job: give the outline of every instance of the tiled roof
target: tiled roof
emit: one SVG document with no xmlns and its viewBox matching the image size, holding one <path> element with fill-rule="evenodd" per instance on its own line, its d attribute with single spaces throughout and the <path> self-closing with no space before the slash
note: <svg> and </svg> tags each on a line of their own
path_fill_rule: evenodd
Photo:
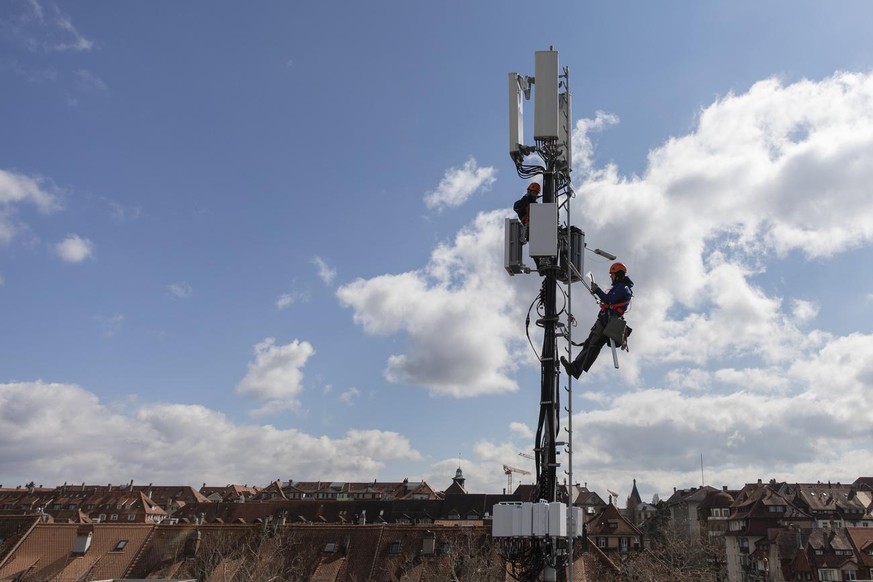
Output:
<svg viewBox="0 0 873 582">
<path fill-rule="evenodd" d="M 46 580 L 51 579 L 77 580 L 81 578 L 98 579 L 124 578 L 137 554 L 147 540 L 154 526 L 148 525 L 117 525 L 84 526 L 73 524 L 37 524 L 0 569 L 0 579 L 11 579 L 26 572 L 28 579 Z M 85 536 L 91 533 L 91 545 L 84 553 L 78 554 L 73 551 L 79 536 Z"/>
<path fill-rule="evenodd" d="M 620 514 L 618 510 L 613 504 L 609 504 L 590 519 L 586 521 L 587 529 L 589 537 L 602 536 L 643 536 L 642 532 L 634 525 Z"/>
<path fill-rule="evenodd" d="M 2 516 L 0 519 L 0 569 L 2 567 L 12 552 L 18 545 L 36 525 L 40 520 L 39 516 Z"/>
<path fill-rule="evenodd" d="M 860 558 L 861 562 L 868 568 L 873 568 L 873 528 L 846 528 L 846 532 L 848 537 Z"/>
</svg>

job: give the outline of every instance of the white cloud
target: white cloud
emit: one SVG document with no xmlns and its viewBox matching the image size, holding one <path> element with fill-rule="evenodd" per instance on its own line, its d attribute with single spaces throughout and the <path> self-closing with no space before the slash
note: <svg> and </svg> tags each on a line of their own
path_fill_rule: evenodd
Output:
<svg viewBox="0 0 873 582">
<path fill-rule="evenodd" d="M 531 439 L 534 437 L 534 433 L 528 425 L 524 423 L 520 422 L 511 422 L 509 426 L 511 432 L 519 436 L 527 439 Z"/>
<path fill-rule="evenodd" d="M 453 167 L 446 171 L 444 177 L 434 191 L 428 192 L 424 198 L 424 202 L 429 209 L 436 209 L 440 211 L 446 207 L 458 207 L 468 200 L 478 189 L 488 190 L 495 180 L 496 170 L 492 167 L 479 168 L 475 159 L 470 157 L 462 168 Z"/>
<path fill-rule="evenodd" d="M 339 395 L 339 399 L 343 404 L 347 405 L 351 405 L 356 397 L 360 395 L 360 391 L 355 387 L 351 387 Z"/>
<path fill-rule="evenodd" d="M 4 170 L 0 170 L 0 206 L 11 206 L 15 204 L 28 203 L 33 204 L 42 212 L 52 212 L 61 208 L 60 192 L 44 178 L 40 176 L 27 176 Z"/>
<path fill-rule="evenodd" d="M 792 315 L 795 321 L 799 324 L 803 324 L 812 321 L 818 314 L 820 307 L 813 302 L 794 298 L 796 299 L 792 299 Z"/>
<path fill-rule="evenodd" d="M 39 176 L 29 176 L 0 169 L 0 243 L 9 243 L 23 228 L 15 219 L 15 215 L 19 206 L 26 204 L 35 206 L 40 212 L 49 213 L 61 209 L 61 193 L 49 181 Z"/>
<path fill-rule="evenodd" d="M 327 285 L 331 285 L 336 277 L 336 270 L 328 265 L 322 258 L 317 256 L 312 259 L 312 263 L 317 266 L 319 278 Z"/>
<path fill-rule="evenodd" d="M 296 340 L 284 345 L 276 345 L 274 338 L 267 338 L 255 346 L 255 361 L 248 364 L 248 372 L 236 388 L 237 393 L 266 402 L 263 406 L 255 411 L 254 415 L 262 415 L 283 410 L 299 410 L 298 396 L 302 391 L 303 368 L 308 360 L 315 352 L 311 344 L 305 341 Z"/>
<path fill-rule="evenodd" d="M 480 214 L 471 226 L 460 231 L 452 245 L 441 245 L 432 254 L 429 264 L 424 270 L 394 275 L 382 275 L 369 280 L 359 279 L 338 289 L 337 294 L 341 302 L 354 310 L 354 319 L 369 334 L 391 334 L 404 331 L 408 339 L 405 352 L 391 355 L 384 376 L 391 382 L 423 385 L 433 394 L 465 397 L 515 391 L 518 385 L 509 374 L 513 372 L 519 360 L 532 357 L 526 349 L 521 357 L 514 352 L 526 345 L 519 333 L 528 297 L 523 307 L 518 298 L 518 287 L 509 280 L 498 257 L 503 245 L 502 223 L 506 212 Z M 530 292 L 537 283 L 531 279 L 528 283 Z"/>
<path fill-rule="evenodd" d="M 178 283 L 172 283 L 167 286 L 167 288 L 172 295 L 178 298 L 188 298 L 192 296 L 193 290 L 190 284 L 183 282 Z"/>
<path fill-rule="evenodd" d="M 617 124 L 619 120 L 618 116 L 601 111 L 597 111 L 594 119 L 580 119 L 576 123 L 572 138 L 572 151 L 575 170 L 578 176 L 591 177 L 592 173 L 596 171 L 593 158 L 595 149 L 592 141 L 589 136 L 590 133 L 603 131 L 608 126 Z"/>
<path fill-rule="evenodd" d="M 70 234 L 64 240 L 56 244 L 54 248 L 57 255 L 66 262 L 75 263 L 79 263 L 85 260 L 93 257 L 95 248 L 94 243 L 75 234 Z"/>
<path fill-rule="evenodd" d="M 700 453 L 704 453 L 708 478 L 735 485 L 753 473 L 796 480 L 814 480 L 823 473 L 847 480 L 867 471 L 868 461 L 839 465 L 864 458 L 871 420 L 868 387 L 873 380 L 873 337 L 866 335 L 837 336 L 817 317 L 819 300 L 793 296 L 793 287 L 761 283 L 789 261 L 804 264 L 873 244 L 873 197 L 868 196 L 873 174 L 873 75 L 840 73 L 826 79 L 784 85 L 773 79 L 757 83 L 746 93 L 727 96 L 701 111 L 696 127 L 650 152 L 647 169 L 639 176 L 623 177 L 616 166 L 595 167 L 589 133 L 618 121 L 607 113 L 576 124 L 577 183 L 572 208 L 575 223 L 585 230 L 587 244 L 617 253 L 638 285 L 629 321 L 634 329 L 630 353 L 621 355 L 620 371 L 601 361 L 579 382 L 587 411 L 576 416 L 574 426 L 585 426 L 586 443 L 576 452 L 591 484 L 624 492 L 633 478 L 664 493 L 676 486 L 700 484 Z M 404 343 L 388 361 L 388 380 L 423 385 L 433 393 L 459 397 L 514 390 L 513 362 L 538 363 L 519 354 L 524 307 L 536 296 L 536 280 L 502 274 L 502 220 L 509 212 L 482 213 L 449 244 L 439 246 L 421 270 L 357 280 L 337 290 L 340 301 L 353 309 L 354 319 L 367 334 L 397 335 Z M 476 450 L 489 475 L 509 451 L 506 445 L 483 442 Z M 584 333 L 596 307 L 574 295 L 574 312 Z M 605 271 L 606 263 L 586 254 L 586 270 Z"/>
<path fill-rule="evenodd" d="M 94 42 L 79 33 L 68 16 L 64 14 L 55 6 L 54 22 L 56 38 L 54 41 L 44 43 L 43 45 L 47 50 L 59 52 L 65 52 L 69 51 L 78 52 L 88 52 L 93 48 Z"/>
<path fill-rule="evenodd" d="M 277 309 L 282 310 L 287 308 L 295 304 L 304 303 L 310 300 L 309 292 L 292 289 L 290 292 L 284 293 L 277 298 L 275 305 Z"/>
<path fill-rule="evenodd" d="M 27 0 L 26 10 L 9 21 L 5 31 L 10 38 L 31 51 L 48 53 L 53 52 L 89 52 L 94 46 L 94 42 L 80 33 L 73 24 L 69 16 L 63 13 L 57 6 L 53 6 L 52 14 L 48 16 L 42 5 L 36 0 Z"/>
<path fill-rule="evenodd" d="M 21 484 L 31 480 L 52 485 L 67 481 L 110 482 L 122 475 L 138 482 L 175 483 L 217 483 L 242 482 L 266 484 L 277 478 L 277 467 L 298 479 L 369 480 L 377 476 L 387 463 L 398 460 L 419 460 L 421 456 L 403 435 L 390 431 L 350 429 L 338 438 L 310 435 L 295 429 L 278 429 L 272 426 L 235 424 L 223 414 L 203 406 L 160 403 L 128 405 L 130 411 L 121 411 L 101 403 L 95 394 L 75 385 L 38 382 L 0 384 L 0 455 L 4 460 L 4 479 Z M 40 439 L 31 438 L 38 432 Z"/>
</svg>

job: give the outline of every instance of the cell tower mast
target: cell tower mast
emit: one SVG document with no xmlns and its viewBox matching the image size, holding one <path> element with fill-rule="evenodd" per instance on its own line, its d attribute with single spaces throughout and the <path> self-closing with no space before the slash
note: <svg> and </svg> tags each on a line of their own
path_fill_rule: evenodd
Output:
<svg viewBox="0 0 873 582">
<path fill-rule="evenodd" d="M 526 226 L 516 219 L 506 219 L 505 268 L 512 275 L 532 272 L 524 263 L 522 253 L 524 243 L 541 279 L 536 324 L 542 329 L 543 343 L 539 357 L 541 365 L 541 386 L 538 425 L 534 449 L 536 472 L 535 503 L 501 504 L 495 507 L 493 533 L 500 541 L 504 556 L 512 565 L 513 576 L 524 582 L 553 581 L 569 565 L 572 571 L 572 540 L 583 535 L 581 510 L 571 505 L 557 481 L 557 448 L 567 443 L 558 442 L 560 411 L 558 336 L 568 336 L 570 330 L 563 327 L 557 307 L 558 281 L 568 285 L 581 279 L 584 232 L 569 225 L 569 200 L 572 195 L 570 173 L 572 164 L 571 147 L 571 103 L 568 68 L 559 74 L 558 53 L 552 49 L 535 53 L 535 77 L 525 77 L 515 73 L 509 73 L 510 154 L 522 179 L 542 176 L 542 202 L 529 206 L 529 221 Z M 535 87 L 534 146 L 524 146 L 523 99 L 530 99 L 531 87 Z M 567 213 L 566 224 L 560 225 L 559 216 L 562 207 Z M 572 456 L 572 433 L 568 429 L 570 446 L 567 452 Z M 528 156 L 540 158 L 532 164 L 525 163 Z M 572 457 L 570 457 L 570 479 L 572 485 Z"/>
</svg>

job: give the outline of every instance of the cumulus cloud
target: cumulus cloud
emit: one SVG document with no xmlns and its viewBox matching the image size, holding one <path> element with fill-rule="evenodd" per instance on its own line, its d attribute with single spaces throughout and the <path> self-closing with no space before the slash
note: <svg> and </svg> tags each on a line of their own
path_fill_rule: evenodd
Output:
<svg viewBox="0 0 873 582">
<path fill-rule="evenodd" d="M 433 394 L 466 397 L 516 391 L 518 386 L 511 375 L 517 365 L 519 347 L 524 342 L 518 322 L 524 320 L 524 311 L 517 298 L 518 288 L 508 280 L 499 258 L 503 243 L 502 225 L 505 211 L 480 214 L 471 225 L 460 232 L 453 243 L 441 245 L 432 253 L 430 263 L 423 270 L 393 275 L 382 275 L 369 280 L 359 279 L 338 289 L 337 295 L 341 302 L 353 309 L 355 321 L 369 334 L 382 335 L 404 332 L 408 340 L 405 352 L 393 354 L 388 360 L 384 376 L 391 382 L 422 385 Z"/>
<path fill-rule="evenodd" d="M 526 424 L 521 422 L 511 422 L 509 426 L 510 431 L 515 434 L 523 438 L 530 439 L 534 438 L 534 434 L 530 427 Z"/>
<path fill-rule="evenodd" d="M 313 258 L 312 262 L 317 268 L 319 278 L 327 285 L 331 285 L 336 277 L 336 270 L 328 265 L 322 258 L 317 256 Z"/>
<path fill-rule="evenodd" d="M 277 478 L 277 466 L 300 479 L 369 480 L 377 476 L 387 463 L 398 460 L 420 460 L 421 456 L 403 435 L 390 431 L 351 429 L 337 438 L 307 434 L 295 429 L 278 429 L 269 425 L 237 425 L 221 413 L 203 406 L 162 403 L 140 404 L 125 412 L 102 403 L 96 395 L 76 385 L 37 381 L 0 384 L 0 455 L 4 460 L 4 479 L 22 484 L 32 480 L 47 484 L 59 484 L 66 481 L 111 482 L 121 475 L 139 482 L 188 483 L 217 483 L 242 482 L 266 484 Z M 31 438 L 38 432 L 40 439 Z"/>
<path fill-rule="evenodd" d="M 852 458 L 862 459 L 868 445 L 873 412 L 864 402 L 873 373 L 873 336 L 854 335 L 839 340 L 784 369 L 770 371 L 783 377 L 768 380 L 780 390 L 768 392 L 767 373 L 754 369 L 715 373 L 711 381 L 726 387 L 688 395 L 671 388 L 649 388 L 615 396 L 604 408 L 576 414 L 573 422 L 585 427 L 585 446 L 577 451 L 578 462 L 585 467 L 586 479 L 603 484 L 621 474 L 626 483 L 644 467 L 648 482 L 662 492 L 677 484 L 677 473 L 685 472 L 690 484 L 699 483 L 699 458 L 702 453 L 712 482 L 736 485 L 754 477 L 815 481 L 824 473 L 830 478 L 850 481 L 869 470 L 869 461 L 844 465 L 842 461 Z M 655 467 L 671 469 L 662 473 L 653 472 Z"/>
<path fill-rule="evenodd" d="M 447 207 L 457 207 L 463 204 L 478 190 L 488 190 L 495 181 L 496 170 L 492 167 L 479 168 L 474 158 L 470 157 L 461 168 L 453 167 L 446 171 L 443 178 L 435 190 L 427 193 L 424 198 L 425 205 L 430 209 L 435 209 L 439 211 Z"/>
<path fill-rule="evenodd" d="M 54 248 L 57 255 L 66 262 L 75 263 L 79 263 L 93 257 L 95 249 L 95 245 L 90 240 L 82 238 L 78 235 L 72 234 L 67 236 L 64 240 L 56 244 Z"/>
<path fill-rule="evenodd" d="M 591 134 L 619 121 L 607 112 L 577 123 L 574 135 L 577 183 L 572 204 L 573 222 L 585 229 L 587 243 L 617 253 L 638 285 L 629 320 L 635 330 L 629 354 L 622 354 L 620 371 L 600 362 L 580 381 L 585 411 L 573 421 L 587 428 L 580 461 L 590 482 L 617 490 L 637 476 L 642 486 L 667 491 L 674 485 L 699 484 L 701 452 L 711 478 L 735 484 L 755 473 L 811 481 L 824 473 L 852 480 L 870 464 L 838 464 L 864 458 L 871 419 L 862 394 L 873 378 L 871 336 L 856 333 L 842 338 L 818 317 L 820 299 L 793 296 L 794 288 L 772 280 L 788 259 L 800 265 L 870 246 L 873 241 L 873 199 L 873 74 L 838 73 L 826 79 L 785 84 L 776 79 L 761 80 L 744 93 L 727 95 L 701 111 L 692 130 L 651 150 L 645 172 L 625 177 L 616 165 L 595 166 Z M 390 381 L 422 385 L 433 393 L 460 397 L 514 390 L 513 361 L 538 365 L 537 360 L 518 358 L 521 310 L 537 293 L 527 278 L 502 274 L 502 220 L 507 211 L 480 214 L 450 243 L 439 246 L 421 270 L 357 280 L 337 291 L 366 334 L 399 335 L 404 346 L 388 360 L 385 375 Z M 481 461 L 493 463 L 510 450 L 504 445 L 484 441 L 477 450 Z M 575 297 L 573 307 L 584 333 L 595 306 Z M 606 263 L 586 254 L 586 270 L 605 271 Z"/>
<path fill-rule="evenodd" d="M 302 392 L 303 368 L 308 360 L 316 352 L 311 344 L 305 341 L 294 340 L 286 345 L 277 345 L 274 338 L 267 338 L 254 347 L 255 361 L 248 364 L 248 372 L 236 388 L 237 393 L 262 401 L 264 405 L 255 411 L 256 416 L 284 410 L 299 410 L 298 396 Z"/>
</svg>

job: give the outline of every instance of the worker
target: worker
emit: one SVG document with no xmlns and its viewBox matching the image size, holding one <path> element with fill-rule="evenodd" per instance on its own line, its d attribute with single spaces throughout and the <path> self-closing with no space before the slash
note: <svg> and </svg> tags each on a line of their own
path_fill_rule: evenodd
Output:
<svg viewBox="0 0 873 582">
<path fill-rule="evenodd" d="M 536 203 L 540 193 L 540 185 L 535 182 L 531 182 L 527 188 L 525 195 L 514 204 L 513 209 L 517 214 L 521 222 L 525 225 L 529 225 L 529 208 L 531 203 Z"/>
<path fill-rule="evenodd" d="M 583 371 L 588 372 L 590 368 L 609 339 L 603 332 L 611 316 L 622 318 L 629 306 L 633 295 L 632 291 L 633 283 L 627 275 L 627 269 L 624 264 L 617 262 L 611 265 L 609 271 L 612 285 L 608 292 L 604 292 L 592 281 L 591 292 L 600 300 L 600 311 L 588 337 L 583 344 L 581 350 L 571 364 L 563 355 L 560 360 L 567 373 L 578 379 Z M 626 335 L 630 333 L 629 327 Z"/>
</svg>

